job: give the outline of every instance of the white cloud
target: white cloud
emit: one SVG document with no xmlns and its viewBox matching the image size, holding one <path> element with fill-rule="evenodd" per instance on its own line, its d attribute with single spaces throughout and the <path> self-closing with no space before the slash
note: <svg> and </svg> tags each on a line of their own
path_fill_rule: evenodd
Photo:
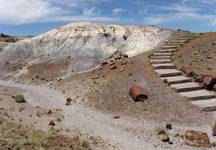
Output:
<svg viewBox="0 0 216 150">
<path fill-rule="evenodd" d="M 192 21 L 198 21 L 200 20 L 209 24 L 210 25 L 216 25 L 216 15 L 205 15 L 197 13 L 192 12 L 188 13 L 190 12 L 184 12 L 180 13 L 168 14 L 159 16 L 145 17 L 144 19 L 144 23 L 149 24 L 156 24 L 158 25 L 164 23 L 177 22 L 181 22 L 185 21 L 183 22 Z"/>
<path fill-rule="evenodd" d="M 89 9 L 87 8 L 83 10 L 83 15 L 86 16 L 90 17 L 91 16 L 95 16 L 95 9 L 96 8 L 92 7 Z"/>
<path fill-rule="evenodd" d="M 177 5 L 169 6 L 161 7 L 162 9 L 176 12 L 196 12 L 200 10 L 198 8 L 188 7 L 190 6 L 181 5 L 175 4 Z"/>
<path fill-rule="evenodd" d="M 206 6 L 205 4 L 209 4 L 214 5 L 212 4 L 216 3 L 209 0 L 202 0 L 198 1 L 192 0 L 182 0 L 179 2 L 171 5 L 165 6 L 157 6 L 157 8 L 163 10 L 167 11 L 167 13 L 153 14 L 149 14 L 149 16 L 144 17 L 144 23 L 147 24 L 154 24 L 158 25 L 161 24 L 166 23 L 189 22 L 194 22 L 192 21 L 199 22 L 204 22 L 209 25 L 216 25 L 216 14 L 212 13 L 210 15 L 209 11 L 208 14 L 202 11 L 206 11 L 201 7 Z"/>
<path fill-rule="evenodd" d="M 50 3 L 42 0 L 0 0 L 0 23 L 17 23 L 32 22 L 36 20 L 42 19 L 49 16 L 53 14 L 59 14 L 63 13 L 63 10 L 59 7 L 52 6 Z"/>
<path fill-rule="evenodd" d="M 0 24 L 21 24 L 38 22 L 55 21 L 68 21 L 66 22 L 75 21 L 108 21 L 115 20 L 115 18 L 110 18 L 105 16 L 101 16 L 99 11 L 97 11 L 93 6 L 89 9 L 82 8 L 85 9 L 83 10 L 83 14 L 78 14 L 75 10 L 74 12 L 75 8 L 71 10 L 71 7 L 78 7 L 78 3 L 80 4 L 91 3 L 99 3 L 107 0 L 0 0 Z"/>
<path fill-rule="evenodd" d="M 120 8 L 116 8 L 112 10 L 112 14 L 113 16 L 117 16 L 121 13 L 125 11 L 125 10 Z"/>
</svg>

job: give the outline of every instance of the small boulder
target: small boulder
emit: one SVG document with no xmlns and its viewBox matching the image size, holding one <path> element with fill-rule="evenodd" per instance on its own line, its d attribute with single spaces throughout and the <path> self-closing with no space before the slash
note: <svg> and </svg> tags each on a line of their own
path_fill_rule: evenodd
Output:
<svg viewBox="0 0 216 150">
<path fill-rule="evenodd" d="M 47 114 L 51 114 L 54 113 L 50 110 L 48 110 Z"/>
<path fill-rule="evenodd" d="M 60 118 L 55 119 L 59 122 L 62 122 L 62 119 Z"/>
<path fill-rule="evenodd" d="M 202 83 L 205 88 L 209 90 L 212 90 L 213 88 L 216 84 L 216 77 L 208 75 L 204 77 L 203 82 L 204 83 Z"/>
<path fill-rule="evenodd" d="M 114 116 L 114 119 L 120 119 L 120 116 Z"/>
<path fill-rule="evenodd" d="M 163 142 L 169 142 L 170 140 L 169 136 L 166 134 L 162 134 L 161 139 Z"/>
<path fill-rule="evenodd" d="M 213 136 L 216 136 L 216 123 L 215 125 L 212 131 L 213 131 Z"/>
<path fill-rule="evenodd" d="M 55 126 L 55 123 L 52 119 L 49 124 L 51 126 Z"/>
<path fill-rule="evenodd" d="M 184 135 L 184 137 L 185 143 L 191 146 L 206 148 L 210 148 L 211 146 L 209 138 L 207 134 L 208 133 L 197 131 L 189 130 L 188 129 Z"/>
<path fill-rule="evenodd" d="M 114 70 L 117 69 L 117 66 L 114 65 L 110 67 L 110 70 Z"/>
<path fill-rule="evenodd" d="M 69 106 L 70 104 L 71 106 L 72 99 L 71 98 L 67 98 L 66 101 L 65 105 Z"/>
<path fill-rule="evenodd" d="M 172 127 L 172 124 L 166 124 L 166 129 L 170 129 L 171 131 Z"/>
<path fill-rule="evenodd" d="M 160 135 L 167 134 L 165 130 L 160 130 L 158 133 L 158 135 Z"/>
</svg>

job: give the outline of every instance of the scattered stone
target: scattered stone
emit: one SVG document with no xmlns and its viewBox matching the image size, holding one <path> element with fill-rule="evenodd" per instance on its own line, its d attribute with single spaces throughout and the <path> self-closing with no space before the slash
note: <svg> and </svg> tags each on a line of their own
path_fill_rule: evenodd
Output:
<svg viewBox="0 0 216 150">
<path fill-rule="evenodd" d="M 69 106 L 70 104 L 71 106 L 72 99 L 71 98 L 67 98 L 66 101 L 65 105 Z"/>
<path fill-rule="evenodd" d="M 171 145 L 173 144 L 173 141 L 171 141 L 167 142 Z"/>
<path fill-rule="evenodd" d="M 114 70 L 117 69 L 117 66 L 114 65 L 110 67 L 110 70 Z"/>
<path fill-rule="evenodd" d="M 99 78 L 99 75 L 95 76 L 90 78 L 94 80 Z"/>
<path fill-rule="evenodd" d="M 127 64 L 127 62 L 122 62 L 121 65 L 123 66 Z"/>
<path fill-rule="evenodd" d="M 54 113 L 50 110 L 48 110 L 47 114 L 51 114 Z"/>
<path fill-rule="evenodd" d="M 112 60 L 110 63 L 109 61 L 109 66 L 113 66 L 115 64 Z"/>
<path fill-rule="evenodd" d="M 216 83 L 213 88 L 214 91 L 216 91 Z"/>
<path fill-rule="evenodd" d="M 38 112 L 37 111 L 36 116 L 40 118 L 41 116 L 42 115 Z"/>
<path fill-rule="evenodd" d="M 114 116 L 114 119 L 120 119 L 120 116 Z"/>
<path fill-rule="evenodd" d="M 101 63 L 101 66 L 104 66 L 108 64 L 108 61 L 105 61 Z"/>
<path fill-rule="evenodd" d="M 52 119 L 49 124 L 49 125 L 54 126 L 55 126 L 55 123 Z"/>
<path fill-rule="evenodd" d="M 165 130 L 160 130 L 158 133 L 158 135 L 167 134 Z"/>
<path fill-rule="evenodd" d="M 212 59 L 212 57 L 211 56 L 207 56 L 207 59 Z"/>
<path fill-rule="evenodd" d="M 19 108 L 19 112 L 21 112 L 25 109 L 22 107 L 21 107 Z"/>
<path fill-rule="evenodd" d="M 213 136 L 216 136 L 216 123 L 213 129 Z"/>
<path fill-rule="evenodd" d="M 55 119 L 59 122 L 62 122 L 61 118 L 59 118 Z"/>
<path fill-rule="evenodd" d="M 215 77 L 208 75 L 204 77 L 203 81 L 202 85 L 203 84 L 206 89 L 211 90 L 212 90 L 215 85 L 216 85 L 216 77 Z"/>
<path fill-rule="evenodd" d="M 191 146 L 200 147 L 206 148 L 210 148 L 211 146 L 209 138 L 207 134 L 208 133 L 198 131 L 188 130 L 187 130 L 184 136 L 185 142 L 187 144 Z"/>
<path fill-rule="evenodd" d="M 124 70 L 124 68 L 122 66 L 119 71 L 119 72 L 123 72 Z"/>
<path fill-rule="evenodd" d="M 195 82 L 202 82 L 204 77 L 204 75 L 199 75 L 195 77 Z"/>
<path fill-rule="evenodd" d="M 186 74 L 186 76 L 194 77 L 195 75 L 195 73 L 189 69 L 184 67 L 180 67 L 182 68 L 180 70 Z"/>
<path fill-rule="evenodd" d="M 169 136 L 166 134 L 162 134 L 161 139 L 163 142 L 169 142 L 170 140 Z"/>
<path fill-rule="evenodd" d="M 170 129 L 171 131 L 172 127 L 172 124 L 166 124 L 166 129 Z"/>
<path fill-rule="evenodd" d="M 128 58 L 129 56 L 127 54 L 123 54 L 123 57 Z"/>
</svg>

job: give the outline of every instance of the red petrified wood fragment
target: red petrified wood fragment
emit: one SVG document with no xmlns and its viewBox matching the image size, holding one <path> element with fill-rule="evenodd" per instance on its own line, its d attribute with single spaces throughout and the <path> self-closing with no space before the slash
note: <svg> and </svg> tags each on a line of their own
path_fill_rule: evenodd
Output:
<svg viewBox="0 0 216 150">
<path fill-rule="evenodd" d="M 197 147 L 210 148 L 211 146 L 209 138 L 207 134 L 208 133 L 202 132 L 197 131 L 189 130 L 185 132 L 184 138 L 187 145 L 188 143 L 188 145 Z"/>
<path fill-rule="evenodd" d="M 144 100 L 148 99 L 148 97 L 145 92 L 144 89 L 139 86 L 133 86 L 132 88 L 131 86 L 129 93 L 132 98 L 135 102 L 142 101 L 146 101 Z"/>
</svg>

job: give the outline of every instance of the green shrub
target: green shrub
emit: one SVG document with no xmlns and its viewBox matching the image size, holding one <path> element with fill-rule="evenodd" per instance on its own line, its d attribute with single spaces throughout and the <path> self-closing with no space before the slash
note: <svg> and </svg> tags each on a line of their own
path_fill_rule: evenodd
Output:
<svg viewBox="0 0 216 150">
<path fill-rule="evenodd" d="M 167 83 L 167 86 L 171 86 L 171 83 Z"/>
<path fill-rule="evenodd" d="M 216 142 L 213 142 L 212 145 L 214 147 L 216 147 Z"/>
<path fill-rule="evenodd" d="M 14 98 L 17 103 L 25 103 L 26 101 L 24 96 L 20 94 L 18 96 L 17 94 Z"/>
<path fill-rule="evenodd" d="M 164 78 L 163 83 L 167 84 L 169 82 L 167 81 L 169 80 L 165 79 Z"/>
</svg>

